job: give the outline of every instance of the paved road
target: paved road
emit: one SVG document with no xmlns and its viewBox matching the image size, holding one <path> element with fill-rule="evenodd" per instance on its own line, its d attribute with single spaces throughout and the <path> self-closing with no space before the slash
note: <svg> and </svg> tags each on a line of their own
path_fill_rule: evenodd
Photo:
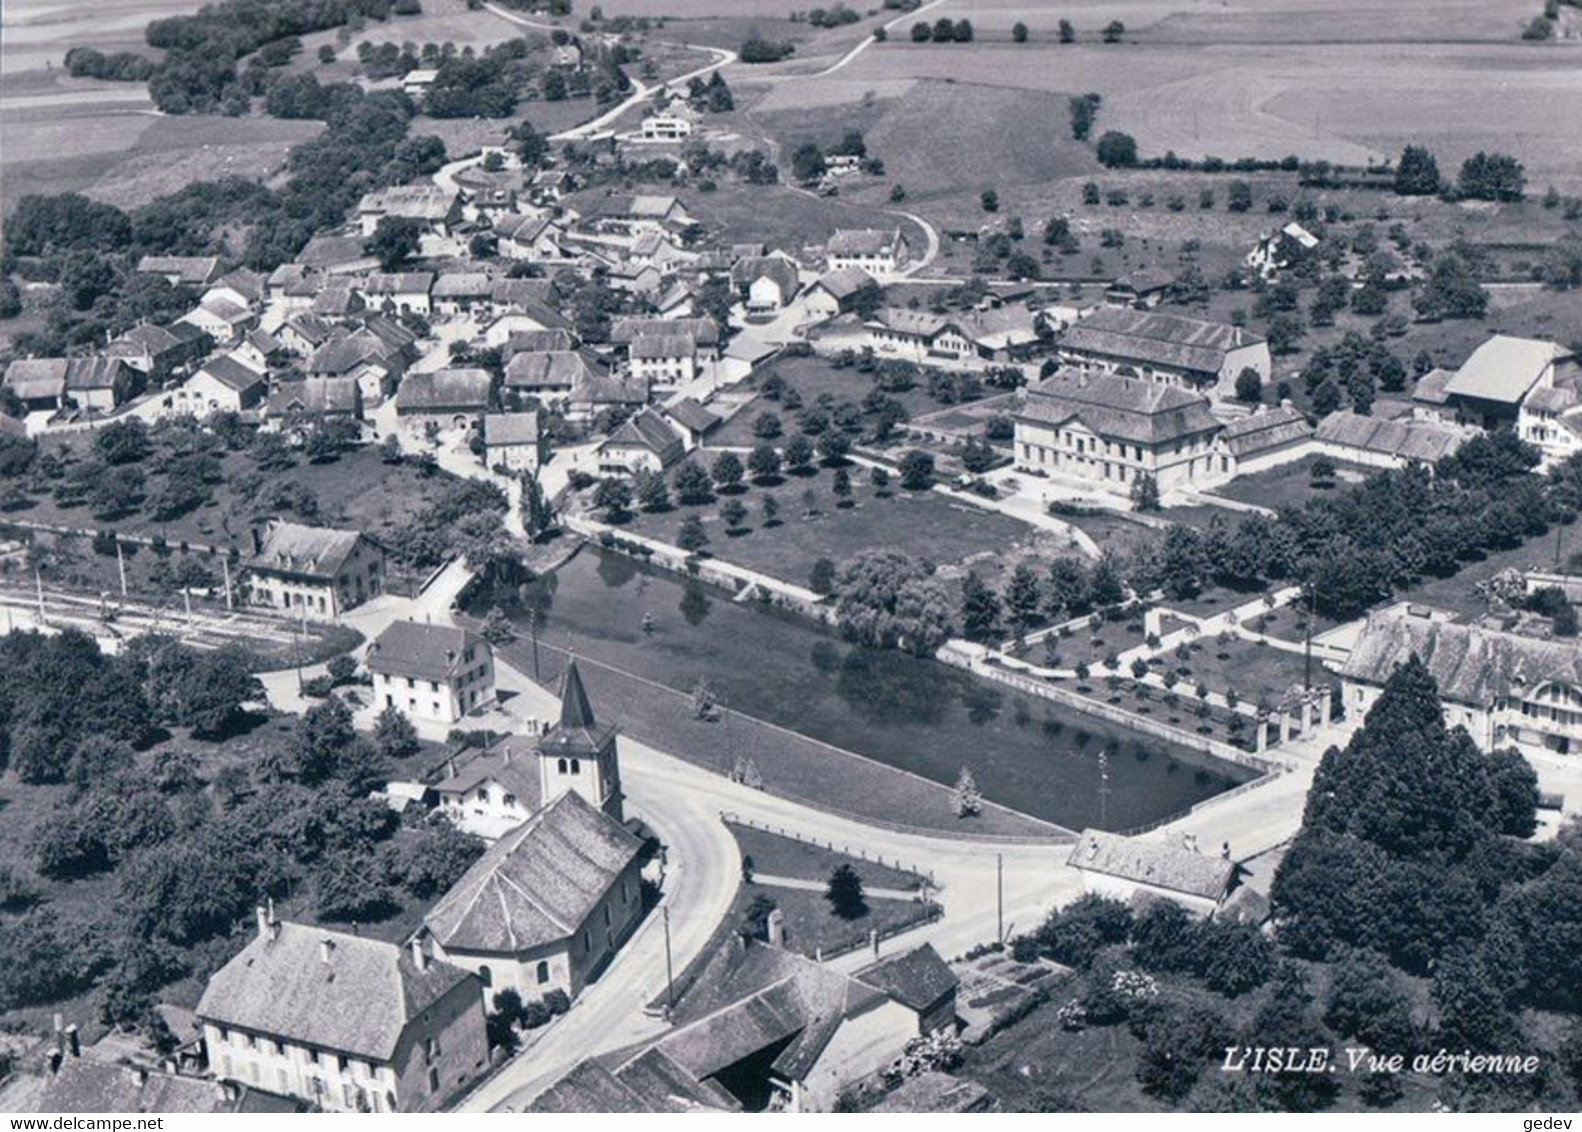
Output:
<svg viewBox="0 0 1582 1132">
<path fill-rule="evenodd" d="M 616 106 L 585 123 L 550 136 L 549 141 L 566 141 L 583 139 L 608 127 L 633 108 L 641 104 L 655 92 L 674 89 L 696 78 L 700 78 L 737 60 L 737 53 L 725 49 L 682 43 L 671 43 L 666 45 L 704 52 L 713 56 L 709 63 L 650 87 L 632 77 L 632 93 Z M 532 20 L 493 4 L 485 3 L 483 7 L 494 14 L 521 26 L 542 30 L 560 30 L 559 25 Z"/>
</svg>

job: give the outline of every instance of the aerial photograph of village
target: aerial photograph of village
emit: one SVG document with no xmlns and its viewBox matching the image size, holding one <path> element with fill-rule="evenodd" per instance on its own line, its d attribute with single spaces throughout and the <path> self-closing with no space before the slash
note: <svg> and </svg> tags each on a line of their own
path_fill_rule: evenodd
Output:
<svg viewBox="0 0 1582 1132">
<path fill-rule="evenodd" d="M 823 0 L 32 0 L 6 2 L 0 34 L 0 1100 L 14 1127 L 90 1128 L 71 1114 L 425 1114 L 424 1121 L 611 1113 L 1523 1113 L 1527 1130 L 1572 1128 L 1582 1082 L 1582 0 Z"/>
</svg>

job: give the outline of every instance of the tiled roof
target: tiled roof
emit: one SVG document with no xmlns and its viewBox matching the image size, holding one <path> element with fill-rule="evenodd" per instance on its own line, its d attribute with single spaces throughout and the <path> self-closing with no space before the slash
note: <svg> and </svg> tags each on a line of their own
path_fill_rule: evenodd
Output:
<svg viewBox="0 0 1582 1132">
<path fill-rule="evenodd" d="M 553 350 L 551 351 L 518 353 L 507 363 L 504 375 L 505 387 L 522 390 L 561 389 L 569 390 L 578 384 L 598 376 L 583 353 L 572 350 Z"/>
<path fill-rule="evenodd" d="M 537 444 L 541 437 L 539 415 L 535 412 L 487 414 L 483 419 L 483 435 L 485 445 L 490 447 L 504 445 Z"/>
<path fill-rule="evenodd" d="M 432 272 L 407 272 L 403 273 L 378 273 L 369 275 L 361 284 L 359 288 L 365 295 L 392 295 L 429 294 L 433 288 L 435 277 Z"/>
<path fill-rule="evenodd" d="M 1494 335 L 1472 353 L 1445 386 L 1448 394 L 1511 404 L 1519 403 L 1555 362 L 1569 356 L 1569 352 L 1555 343 L 1504 335 Z"/>
<path fill-rule="evenodd" d="M 663 412 L 674 422 L 689 430 L 702 434 L 720 423 L 721 418 L 709 410 L 694 398 L 686 397 L 666 407 Z"/>
<path fill-rule="evenodd" d="M 1466 624 L 1429 619 L 1398 612 L 1370 615 L 1341 671 L 1341 677 L 1382 686 L 1396 668 L 1415 654 L 1420 658 L 1436 681 L 1442 700 L 1487 709 L 1500 697 L 1554 680 L 1572 686 L 1582 685 L 1582 650 L 1575 642 L 1537 639 Z"/>
<path fill-rule="evenodd" d="M 1454 376 L 1454 372 L 1440 368 L 1434 368 L 1418 379 L 1412 393 L 1412 401 L 1432 405 L 1445 405 L 1449 399 L 1447 385 Z"/>
<path fill-rule="evenodd" d="M 397 410 L 417 411 L 426 410 L 485 410 L 490 402 L 492 379 L 488 371 L 476 368 L 452 368 L 429 372 L 409 372 L 402 380 L 396 394 Z"/>
<path fill-rule="evenodd" d="M 5 372 L 4 385 L 19 397 L 25 400 L 60 397 L 65 388 L 68 358 L 44 358 L 40 359 L 19 359 L 10 363 Z"/>
<path fill-rule="evenodd" d="M 209 360 L 203 365 L 200 372 L 206 373 L 220 383 L 234 392 L 241 393 L 256 387 L 264 382 L 264 376 L 249 367 L 230 354 Z"/>
<path fill-rule="evenodd" d="M 1140 378 L 1085 374 L 1079 371 L 1063 370 L 1029 388 L 1019 416 L 1035 423 L 1058 426 L 1074 419 L 1105 439 L 1156 445 L 1217 430 L 1221 427 L 1204 397 L 1186 390 Z"/>
<path fill-rule="evenodd" d="M 693 337 L 684 333 L 673 334 L 646 334 L 635 339 L 630 346 L 630 356 L 634 359 L 657 360 L 676 358 L 691 358 L 696 349 Z"/>
<path fill-rule="evenodd" d="M 562 328 L 553 329 L 518 331 L 511 333 L 504 348 L 503 352 L 508 359 L 518 353 L 538 353 L 571 350 L 576 346 L 576 339 L 568 329 Z"/>
<path fill-rule="evenodd" d="M 477 634 L 455 627 L 407 621 L 395 621 L 389 625 L 369 647 L 365 659 L 366 667 L 373 672 L 435 680 L 446 679 L 465 667 L 464 654 L 468 647 L 489 648 L 488 644 Z"/>
<path fill-rule="evenodd" d="M 259 551 L 246 561 L 251 569 L 282 572 L 332 581 L 341 571 L 362 536 L 358 531 L 316 527 L 284 521 L 274 521 L 263 535 Z"/>
<path fill-rule="evenodd" d="M 1315 437 L 1319 442 L 1357 449 L 1425 463 L 1433 463 L 1455 452 L 1470 435 L 1467 429 L 1433 422 L 1404 419 L 1385 420 L 1341 410 L 1326 416 L 1317 426 Z"/>
<path fill-rule="evenodd" d="M 876 256 L 892 252 L 900 239 L 900 229 L 858 229 L 854 230 L 837 230 L 827 243 L 827 251 L 829 255 L 850 256 Z"/>
<path fill-rule="evenodd" d="M 720 336 L 719 328 L 712 318 L 704 317 L 669 319 L 650 317 L 622 317 L 613 322 L 610 337 L 611 342 L 618 345 L 628 345 L 640 337 L 656 334 L 688 334 L 697 345 L 712 347 L 718 344 Z"/>
<path fill-rule="evenodd" d="M 537 751 L 533 740 L 528 736 L 506 736 L 456 769 L 454 773 L 435 784 L 433 788 L 437 794 L 465 795 L 486 782 L 493 781 L 512 793 L 529 812 L 536 811 L 542 803 L 542 791 Z"/>
<path fill-rule="evenodd" d="M 179 283 L 187 285 L 201 285 L 209 283 L 218 272 L 219 262 L 217 257 L 160 256 L 146 255 L 139 260 L 136 271 L 140 273 L 179 277 Z"/>
<path fill-rule="evenodd" d="M 486 297 L 492 293 L 492 280 L 487 274 L 479 272 L 464 272 L 440 274 L 433 285 L 432 294 L 433 298 L 463 298 Z"/>
<path fill-rule="evenodd" d="M 540 742 L 539 749 L 549 757 L 592 756 L 601 751 L 615 736 L 616 730 L 613 725 L 599 723 L 595 716 L 576 662 L 571 660 L 562 679 L 560 715 L 556 724 Z"/>
<path fill-rule="evenodd" d="M 646 377 L 631 375 L 595 375 L 574 384 L 568 399 L 572 405 L 592 408 L 603 405 L 642 405 L 648 402 L 650 382 Z"/>
<path fill-rule="evenodd" d="M 1082 832 L 1066 863 L 1072 867 L 1214 901 L 1223 897 L 1235 874 L 1236 864 L 1218 856 L 1208 856 L 1153 841 L 1089 829 Z"/>
<path fill-rule="evenodd" d="M 1226 423 L 1221 436 L 1228 450 L 1239 458 L 1311 438 L 1314 430 L 1303 414 L 1293 406 L 1283 405 L 1262 410 Z"/>
<path fill-rule="evenodd" d="M 272 932 L 267 928 L 210 978 L 196 1013 L 207 1022 L 278 1037 L 341 1053 L 384 1062 L 394 1057 L 406 1026 L 461 984 L 476 981 L 473 975 L 433 958 L 421 970 L 408 949 L 381 940 L 280 921 Z"/>
<path fill-rule="evenodd" d="M 361 406 L 360 384 L 354 378 L 310 376 L 301 380 L 281 383 L 267 398 L 266 410 L 269 415 L 276 416 L 294 413 L 358 414 Z"/>
<path fill-rule="evenodd" d="M 432 183 L 420 182 L 415 184 L 399 185 L 374 191 L 364 196 L 358 206 L 359 213 L 369 212 L 429 221 L 443 220 L 449 213 L 456 199 L 454 192 L 449 192 Z"/>
<path fill-rule="evenodd" d="M 167 1072 L 142 1070 L 135 1066 L 83 1057 L 65 1057 L 56 1071 L 46 1077 L 37 1099 L 39 1111 L 62 1113 L 214 1113 L 231 1111 L 231 1103 L 221 1085 L 211 1080 L 179 1076 Z"/>
<path fill-rule="evenodd" d="M 924 1012 L 957 989 L 959 980 L 932 945 L 925 943 L 909 951 L 892 956 L 858 972 L 855 977 L 866 984 L 884 992 L 891 998 L 915 1011 Z"/>
<path fill-rule="evenodd" d="M 494 844 L 441 899 L 425 918 L 425 927 L 447 950 L 499 954 L 519 954 L 572 936 L 599 905 L 640 852 L 643 845 L 635 835 L 573 790 L 564 794 Z"/>
<path fill-rule="evenodd" d="M 839 301 L 853 295 L 874 279 L 859 267 L 848 266 L 830 271 L 820 276 L 814 285 L 826 291 Z"/>
<path fill-rule="evenodd" d="M 296 257 L 296 262 L 310 268 L 325 269 L 352 264 L 365 260 L 374 260 L 366 252 L 363 239 L 359 236 L 318 235 L 312 238 Z"/>
<path fill-rule="evenodd" d="M 1219 373 L 1229 351 L 1263 342 L 1261 338 L 1239 327 L 1156 311 L 1137 311 L 1129 309 L 1102 308 L 1067 329 L 1060 343 L 1064 349 L 1102 356 L 1121 361 L 1157 365 L 1211 375 Z"/>
</svg>

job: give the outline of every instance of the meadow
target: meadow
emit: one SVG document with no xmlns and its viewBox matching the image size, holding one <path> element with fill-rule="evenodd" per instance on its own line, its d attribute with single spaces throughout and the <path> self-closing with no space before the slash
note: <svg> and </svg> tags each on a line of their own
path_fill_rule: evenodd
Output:
<svg viewBox="0 0 1582 1132">
<path fill-rule="evenodd" d="M 970 18 L 981 32 L 972 46 L 917 44 L 897 33 L 834 74 L 779 82 L 759 107 L 766 111 L 858 101 L 868 90 L 880 97 L 904 97 L 919 79 L 1065 94 L 1095 91 L 1106 98 L 1099 126 L 1131 132 L 1144 154 L 1279 158 L 1289 153 L 1358 165 L 1396 155 L 1406 142 L 1427 141 L 1451 167 L 1478 149 L 1498 148 L 1523 160 L 1534 182 L 1577 186 L 1582 176 L 1567 158 L 1568 141 L 1582 131 L 1582 74 L 1571 42 L 1536 46 L 1519 40 L 1520 27 L 1531 14 L 1506 5 L 1412 3 L 1359 12 L 1334 0 L 1281 0 L 1274 9 L 1143 2 L 1063 5 L 1058 11 L 1040 5 L 955 0 L 929 14 Z M 950 127 L 987 144 L 1028 127 L 1024 117 L 1008 130 L 1004 118 L 974 112 L 970 106 Z M 1128 27 L 1124 43 L 1102 45 L 1096 32 L 1112 18 Z M 1079 29 L 1076 44 L 1060 45 L 1052 29 L 1062 15 Z M 1019 20 L 1029 24 L 1029 43 L 1010 43 L 1008 27 Z M 1050 109 L 1063 127 L 1063 106 Z"/>
</svg>

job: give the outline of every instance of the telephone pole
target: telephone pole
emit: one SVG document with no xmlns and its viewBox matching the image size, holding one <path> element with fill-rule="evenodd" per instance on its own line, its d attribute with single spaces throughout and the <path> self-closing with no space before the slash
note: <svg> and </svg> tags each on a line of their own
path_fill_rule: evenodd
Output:
<svg viewBox="0 0 1582 1132">
<path fill-rule="evenodd" d="M 664 930 L 667 982 L 667 1003 L 666 1014 L 667 1020 L 673 1011 L 675 1003 L 673 968 L 670 928 L 670 917 L 667 903 L 662 909 L 663 926 Z"/>
<path fill-rule="evenodd" d="M 1003 886 L 1003 853 L 996 853 L 997 921 L 997 942 L 1003 943 L 1005 934 L 1004 921 Z"/>
</svg>

